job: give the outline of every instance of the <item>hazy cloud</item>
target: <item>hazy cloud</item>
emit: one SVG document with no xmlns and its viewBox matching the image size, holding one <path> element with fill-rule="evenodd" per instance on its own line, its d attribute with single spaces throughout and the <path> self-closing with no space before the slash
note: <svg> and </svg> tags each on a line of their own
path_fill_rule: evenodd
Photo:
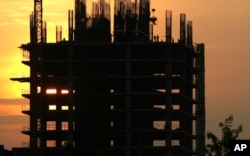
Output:
<svg viewBox="0 0 250 156">
<path fill-rule="evenodd" d="M 22 105 L 27 104 L 28 100 L 24 98 L 16 98 L 6 99 L 0 98 L 0 105 L 15 105 L 19 106 Z"/>
<path fill-rule="evenodd" d="M 26 0 L 21 1 L 15 0 L 8 1 L 4 0 L 6 1 L 1 1 L 0 11 L 1 17 L 0 22 L 0 26 L 5 25 L 12 24 L 17 22 L 16 18 L 17 20 L 18 18 L 18 24 L 28 24 L 27 19 L 29 18 L 27 18 L 29 14 L 26 13 L 31 12 L 33 4 L 32 1 Z"/>
<path fill-rule="evenodd" d="M 19 115 L 21 116 L 0 116 L 0 144 L 4 144 L 4 146 L 6 149 L 10 149 L 13 147 L 21 147 L 23 142 L 28 142 L 28 136 L 21 133 L 22 127 L 22 126 L 26 125 L 25 126 L 29 123 L 28 118 L 28 116 L 23 116 Z"/>
<path fill-rule="evenodd" d="M 23 115 L 17 115 L 13 116 L 0 116 L 0 125 L 15 125 L 19 124 L 17 125 L 22 125 L 27 124 L 29 118 L 27 117 L 29 116 Z"/>
</svg>

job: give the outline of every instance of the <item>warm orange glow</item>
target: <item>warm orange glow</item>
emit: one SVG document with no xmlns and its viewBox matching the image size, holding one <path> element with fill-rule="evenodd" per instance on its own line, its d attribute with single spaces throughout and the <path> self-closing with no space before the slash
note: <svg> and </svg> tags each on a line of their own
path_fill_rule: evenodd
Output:
<svg viewBox="0 0 250 156">
<path fill-rule="evenodd" d="M 166 127 L 164 127 L 166 123 L 165 121 L 153 121 L 153 127 L 156 129 L 162 129 L 162 130 Z"/>
<path fill-rule="evenodd" d="M 37 93 L 41 93 L 41 87 L 39 85 L 37 88 Z"/>
<path fill-rule="evenodd" d="M 155 147 L 159 147 L 166 146 L 166 141 L 164 140 L 153 140 L 153 146 Z"/>
<path fill-rule="evenodd" d="M 164 109 L 166 108 L 166 106 L 162 104 L 163 105 L 154 105 L 153 108 Z"/>
<path fill-rule="evenodd" d="M 56 94 L 57 92 L 57 90 L 55 89 L 47 89 L 46 92 L 46 94 Z"/>
<path fill-rule="evenodd" d="M 56 141 L 54 140 L 47 140 L 46 143 L 46 147 L 55 147 L 56 145 Z"/>
<path fill-rule="evenodd" d="M 180 105 L 173 105 L 173 109 L 175 110 L 179 110 L 180 109 Z"/>
<path fill-rule="evenodd" d="M 21 109 L 22 111 L 22 106 L 20 105 L 0 105 L 0 112 L 1 116 L 5 116 L 18 115 L 22 115 Z"/>
<path fill-rule="evenodd" d="M 65 121 L 61 123 L 61 130 L 68 130 L 69 128 L 68 129 L 69 125 L 68 122 Z"/>
<path fill-rule="evenodd" d="M 175 93 L 180 93 L 180 89 L 172 89 L 172 91 L 170 92 Z"/>
<path fill-rule="evenodd" d="M 157 92 L 160 92 L 165 93 L 166 91 L 166 89 L 156 89 Z"/>
<path fill-rule="evenodd" d="M 69 94 L 69 90 L 65 89 L 63 89 L 62 91 L 61 89 L 61 94 Z"/>
<path fill-rule="evenodd" d="M 180 140 L 172 140 L 172 146 L 179 146 L 180 144 Z"/>
<path fill-rule="evenodd" d="M 46 130 L 56 130 L 56 121 L 47 121 L 46 124 Z"/>
<path fill-rule="evenodd" d="M 180 128 L 180 122 L 176 120 L 177 121 L 172 121 L 171 124 L 171 128 L 172 130 L 176 130 L 176 129 Z"/>
</svg>

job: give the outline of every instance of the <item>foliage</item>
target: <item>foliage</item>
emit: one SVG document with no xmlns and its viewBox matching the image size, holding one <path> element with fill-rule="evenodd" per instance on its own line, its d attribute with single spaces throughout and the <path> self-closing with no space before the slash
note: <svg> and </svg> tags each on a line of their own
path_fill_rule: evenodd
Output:
<svg viewBox="0 0 250 156">
<path fill-rule="evenodd" d="M 208 140 L 212 140 L 210 141 L 213 143 L 206 145 L 206 154 L 209 156 L 228 156 L 229 154 L 229 146 L 230 148 L 229 141 L 232 140 L 236 140 L 241 132 L 243 131 L 243 127 L 241 123 L 237 128 L 232 128 L 233 120 L 233 115 L 229 115 L 228 118 L 225 119 L 224 123 L 220 122 L 219 125 L 218 125 L 221 130 L 221 135 L 222 133 L 221 139 L 217 139 L 219 138 L 214 134 L 212 132 L 208 132 L 207 135 Z"/>
</svg>

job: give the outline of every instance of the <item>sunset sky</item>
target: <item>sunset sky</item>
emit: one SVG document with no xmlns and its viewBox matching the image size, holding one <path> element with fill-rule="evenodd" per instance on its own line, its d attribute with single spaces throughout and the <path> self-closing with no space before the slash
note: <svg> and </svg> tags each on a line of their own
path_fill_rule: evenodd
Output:
<svg viewBox="0 0 250 156">
<path fill-rule="evenodd" d="M 193 41 L 197 43 L 205 43 L 205 51 L 206 97 L 206 125 L 207 131 L 211 131 L 219 135 L 218 123 L 224 120 L 228 115 L 233 114 L 235 126 L 243 123 L 243 132 L 239 138 L 250 139 L 250 61 L 250 10 L 250 0 L 206 0 L 151 0 L 151 7 L 156 8 L 155 15 L 158 19 L 158 23 L 154 28 L 154 32 L 161 37 L 165 35 L 165 10 L 172 10 L 173 24 L 173 33 L 174 41 L 177 41 L 179 36 L 179 13 L 186 13 L 187 20 L 193 20 Z M 21 97 L 22 90 L 28 90 L 28 84 L 23 84 L 9 80 L 10 77 L 18 77 L 27 75 L 29 68 L 21 63 L 22 59 L 22 51 L 18 48 L 21 44 L 29 42 L 29 15 L 33 10 L 33 0 L 0 0 L 0 32 L 1 36 L 0 41 L 0 51 L 1 55 L 0 60 L 0 122 L 0 144 L 4 144 L 7 149 L 14 147 L 20 147 L 23 142 L 28 142 L 28 136 L 21 134 L 22 126 L 28 125 L 28 116 L 21 114 L 22 107 L 28 106 L 29 101 Z M 47 23 L 48 42 L 55 42 L 56 38 L 55 31 L 57 25 L 62 25 L 63 29 L 63 37 L 67 38 L 67 11 L 74 8 L 74 0 L 43 0 L 43 18 Z"/>
</svg>

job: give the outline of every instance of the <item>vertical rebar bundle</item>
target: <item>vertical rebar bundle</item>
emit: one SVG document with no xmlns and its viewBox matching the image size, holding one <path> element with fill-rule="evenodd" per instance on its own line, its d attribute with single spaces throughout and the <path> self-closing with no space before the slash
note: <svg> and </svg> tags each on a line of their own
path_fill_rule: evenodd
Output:
<svg viewBox="0 0 250 156">
<path fill-rule="evenodd" d="M 193 43 L 192 39 L 193 41 L 192 37 L 193 39 L 192 35 L 193 31 L 192 33 L 193 29 L 192 31 L 192 21 L 187 21 L 187 41 L 186 46 L 190 48 L 192 48 L 193 44 Z"/>
<path fill-rule="evenodd" d="M 35 29 L 36 29 L 34 16 L 34 12 L 33 11 L 30 15 L 30 43 L 35 43 L 36 41 L 36 33 Z"/>
<path fill-rule="evenodd" d="M 73 10 L 68 10 L 68 39 L 70 42 L 73 41 L 74 35 L 74 24 L 73 21 L 74 23 Z"/>
<path fill-rule="evenodd" d="M 36 37 L 35 39 L 35 43 L 42 43 L 43 39 L 42 38 L 42 24 L 43 26 L 42 12 L 43 8 L 42 7 L 42 0 L 34 0 L 34 13 L 35 29 L 35 33 Z"/>
<path fill-rule="evenodd" d="M 172 11 L 171 10 L 167 10 L 166 13 L 166 42 L 170 43 L 172 39 Z"/>
<path fill-rule="evenodd" d="M 47 41 L 47 25 L 46 21 L 43 22 L 42 31 L 42 43 L 46 43 Z"/>
<path fill-rule="evenodd" d="M 186 14 L 182 13 L 180 15 L 180 36 L 179 43 L 184 44 L 185 44 L 186 36 Z"/>
<path fill-rule="evenodd" d="M 56 42 L 58 42 L 62 41 L 62 26 L 56 26 Z"/>
<path fill-rule="evenodd" d="M 75 39 L 76 41 L 95 42 L 110 42 L 111 38 L 110 27 L 110 4 L 108 0 L 76 0 L 75 3 Z"/>
<path fill-rule="evenodd" d="M 150 36 L 149 36 L 150 8 L 150 1 L 148 0 L 139 0 L 141 1 L 133 0 L 125 0 L 127 1 L 121 0 L 115 0 L 114 9 L 114 41 L 117 42 L 122 42 L 141 41 L 149 41 Z"/>
</svg>

